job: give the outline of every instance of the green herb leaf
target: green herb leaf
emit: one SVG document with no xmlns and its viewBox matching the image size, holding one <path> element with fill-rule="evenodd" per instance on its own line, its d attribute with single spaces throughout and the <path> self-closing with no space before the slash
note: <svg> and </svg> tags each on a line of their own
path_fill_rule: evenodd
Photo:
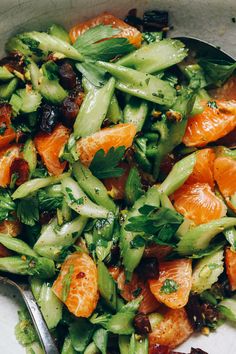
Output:
<svg viewBox="0 0 236 354">
<path fill-rule="evenodd" d="M 118 177 L 122 175 L 123 173 L 123 169 L 119 167 L 118 166 L 119 162 L 121 161 L 123 157 L 125 152 L 125 146 L 121 146 L 117 148 L 112 147 L 105 155 L 105 153 L 103 149 L 99 150 L 95 155 L 90 165 L 90 169 L 93 174 L 94 175 L 98 178 L 100 179 L 112 177 Z"/>
<path fill-rule="evenodd" d="M 39 57 L 43 55 L 43 51 L 40 49 L 39 48 L 40 42 L 39 42 L 36 40 L 28 37 L 24 35 L 20 35 L 19 37 L 22 42 L 27 45 L 30 50 L 37 56 L 39 56 Z"/>
<path fill-rule="evenodd" d="M 31 197 L 29 198 L 23 198 L 18 200 L 17 203 L 17 216 L 22 223 L 30 226 L 34 226 L 35 224 L 39 219 L 39 212 L 38 201 L 37 197 Z"/>
<path fill-rule="evenodd" d="M 90 62 L 86 62 L 82 63 L 79 63 L 75 64 L 76 67 L 79 72 L 91 83 L 95 86 L 100 87 L 104 84 L 106 80 L 105 75 L 106 77 L 106 71 L 99 67 L 95 64 Z"/>
<path fill-rule="evenodd" d="M 160 290 L 160 293 L 169 294 L 170 294 L 177 291 L 179 287 L 179 285 L 172 279 L 166 279 L 163 284 Z"/>
<path fill-rule="evenodd" d="M 74 47 L 81 52 L 82 51 L 84 50 L 89 46 L 97 42 L 111 37 L 119 33 L 121 31 L 117 29 L 116 29 L 109 25 L 104 25 L 100 24 L 89 29 L 79 36 L 74 44 Z"/>
<path fill-rule="evenodd" d="M 130 247 L 133 249 L 137 249 L 141 247 L 145 246 L 146 242 L 144 238 L 142 236 L 139 235 L 135 236 L 133 240 L 131 240 L 130 245 Z"/>
<path fill-rule="evenodd" d="M 200 65 L 203 69 L 207 77 L 210 84 L 214 84 L 218 86 L 220 86 L 232 75 L 236 68 L 236 63 L 229 62 L 224 60 L 210 59 L 206 59 L 204 58 L 199 60 Z"/>
<path fill-rule="evenodd" d="M 80 205 L 84 204 L 84 200 L 83 197 L 82 197 L 78 199 L 75 198 L 72 191 L 69 187 L 66 187 L 65 189 L 71 202 L 75 203 L 79 205 Z"/>
<path fill-rule="evenodd" d="M 94 327 L 87 319 L 83 318 L 77 318 L 69 327 L 69 333 L 72 343 L 73 346 L 76 351 L 83 353 L 90 341 L 93 335 L 94 329 Z"/>
<path fill-rule="evenodd" d="M 46 191 L 42 189 L 38 191 L 38 195 L 39 205 L 40 210 L 47 211 L 52 211 L 58 208 L 61 208 L 63 199 L 63 196 L 57 196 L 59 197 L 52 196 Z"/>
<path fill-rule="evenodd" d="M 207 104 L 210 108 L 217 109 L 218 107 L 216 101 L 209 101 Z"/>
<path fill-rule="evenodd" d="M 5 189 L 4 188 L 0 188 L 0 222 L 4 221 L 5 220 L 10 216 L 11 212 L 15 210 L 16 207 L 14 202 L 11 197 L 10 193 Z"/>
<path fill-rule="evenodd" d="M 74 267 L 72 264 L 69 268 L 69 271 L 65 276 L 62 282 L 62 301 L 65 302 L 68 296 L 70 288 L 72 277 L 72 275 L 74 271 Z"/>
<path fill-rule="evenodd" d="M 42 69 L 44 76 L 45 76 L 50 80 L 57 80 L 58 78 L 59 69 L 56 63 L 52 61 L 48 61 L 42 65 Z"/>
</svg>

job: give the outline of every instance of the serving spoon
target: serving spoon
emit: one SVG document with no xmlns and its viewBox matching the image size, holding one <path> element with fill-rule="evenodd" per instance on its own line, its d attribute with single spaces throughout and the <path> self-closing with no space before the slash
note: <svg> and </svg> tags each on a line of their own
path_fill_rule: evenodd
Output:
<svg viewBox="0 0 236 354">
<path fill-rule="evenodd" d="M 236 59 L 222 50 L 218 47 L 208 42 L 194 37 L 188 36 L 178 36 L 173 38 L 178 39 L 181 41 L 185 44 L 187 48 L 189 48 L 191 52 L 195 53 L 197 57 L 207 57 L 212 59 L 223 60 L 234 63 Z"/>
<path fill-rule="evenodd" d="M 24 301 L 28 309 L 37 333 L 42 346 L 46 354 L 59 354 L 59 352 L 50 333 L 35 299 L 30 289 L 29 284 L 27 284 L 27 278 L 19 276 L 15 277 L 14 275 L 9 275 L 7 276 L 0 276 L 0 283 L 4 285 L 8 285 L 12 286 L 18 290 Z"/>
</svg>

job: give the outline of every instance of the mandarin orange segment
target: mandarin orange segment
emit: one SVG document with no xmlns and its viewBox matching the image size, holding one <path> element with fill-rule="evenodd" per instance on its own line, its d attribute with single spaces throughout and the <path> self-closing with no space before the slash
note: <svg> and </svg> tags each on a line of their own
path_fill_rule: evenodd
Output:
<svg viewBox="0 0 236 354">
<path fill-rule="evenodd" d="M 158 279 L 153 279 L 149 280 L 150 289 L 151 291 L 158 301 L 162 303 L 171 308 L 175 309 L 184 307 L 188 301 L 189 295 L 191 289 L 192 283 L 192 263 L 190 259 L 179 259 L 171 261 L 160 262 L 159 267 L 159 275 Z M 176 286 L 167 288 L 171 281 Z"/>
<path fill-rule="evenodd" d="M 95 264 L 91 257 L 86 253 L 76 252 L 69 256 L 68 256 L 62 265 L 59 276 L 55 281 L 52 288 L 56 296 L 62 301 L 63 300 L 69 311 L 78 317 L 84 317 L 88 318 L 92 313 L 96 307 L 99 298 L 98 287 L 98 280 L 97 269 Z M 67 294 L 66 299 L 63 298 L 63 288 L 65 285 L 65 278 L 68 273 L 71 273 L 71 276 L 69 290 Z"/>
<path fill-rule="evenodd" d="M 126 282 L 124 270 L 120 269 L 120 273 L 117 277 L 117 273 L 113 271 L 110 273 L 117 282 L 118 288 L 122 297 L 127 301 L 133 300 L 138 296 L 142 296 L 143 298 L 139 307 L 139 312 L 146 314 L 151 313 L 155 311 L 159 308 L 160 304 L 156 299 L 150 290 L 148 283 L 142 279 L 135 273 L 134 273 L 130 282 Z"/>
<path fill-rule="evenodd" d="M 218 219 L 226 215 L 227 209 L 225 205 L 222 200 L 215 195 L 212 191 L 209 185 L 205 183 L 196 183 L 191 185 L 187 184 L 184 185 L 176 191 L 172 197 L 174 206 L 177 211 L 188 219 L 192 220 L 197 225 L 209 222 L 213 220 Z"/>
<path fill-rule="evenodd" d="M 232 196 L 236 191 L 236 161 L 232 159 L 229 157 L 225 157 L 221 156 L 223 157 L 219 157 L 215 160 L 214 167 L 214 176 L 220 190 L 220 191 L 225 198 Z"/>
<path fill-rule="evenodd" d="M 11 118 L 12 110 L 10 105 L 5 103 L 1 104 L 0 105 L 0 128 L 4 130 L 3 131 L 0 135 L 0 149 L 4 148 L 5 147 L 16 138 L 16 134 L 15 130 L 11 127 Z"/>
<path fill-rule="evenodd" d="M 105 128 L 87 137 L 80 139 L 77 143 L 77 150 L 81 162 L 88 166 L 92 160 L 97 151 L 103 149 L 107 153 L 112 147 L 117 148 L 124 145 L 126 149 L 131 146 L 136 133 L 136 129 L 134 125 L 127 123 L 122 124 L 118 124 L 113 127 Z"/>
<path fill-rule="evenodd" d="M 214 174 L 213 176 L 214 166 L 215 154 L 213 149 L 209 148 L 205 149 L 203 149 L 197 152 L 196 155 L 196 162 L 192 173 L 186 182 L 187 183 L 191 184 L 199 182 L 202 183 L 208 183 L 213 189 L 214 185 Z"/>
<path fill-rule="evenodd" d="M 60 162 L 59 157 L 60 153 L 69 139 L 70 130 L 61 124 L 58 124 L 50 134 L 43 132 L 38 133 L 35 138 L 34 141 L 36 148 L 44 163 L 47 169 L 51 174 L 56 175 L 60 175 L 64 170 L 66 166 L 67 162 Z"/>
<path fill-rule="evenodd" d="M 236 252 L 232 250 L 229 248 L 227 248 L 225 252 L 225 261 L 226 271 L 229 281 L 232 292 L 236 290 Z"/>
<path fill-rule="evenodd" d="M 224 85 L 211 92 L 212 96 L 216 99 L 225 100 L 236 100 L 236 76 L 232 76 L 232 77 L 228 79 Z"/>
<path fill-rule="evenodd" d="M 142 39 L 142 35 L 136 28 L 129 25 L 122 20 L 116 17 L 109 13 L 105 12 L 105 13 L 101 14 L 96 17 L 86 21 L 78 24 L 71 28 L 69 35 L 72 42 L 73 43 L 75 42 L 78 36 L 79 36 L 89 29 L 96 26 L 101 24 L 106 25 L 110 25 L 114 28 L 116 28 L 120 30 L 119 34 L 112 36 L 114 37 L 123 38 L 127 38 L 131 44 L 136 45 L 134 46 L 139 47 L 141 44 Z"/>
<path fill-rule="evenodd" d="M 217 108 L 206 106 L 203 112 L 195 115 L 189 118 L 185 134 L 183 138 L 183 143 L 187 146 L 194 146 L 199 147 L 204 146 L 211 142 L 215 141 L 224 136 L 233 130 L 236 126 L 236 100 L 230 101 L 217 101 Z"/>
<path fill-rule="evenodd" d="M 17 158 L 20 157 L 20 145 L 15 144 L 11 146 L 4 148 L 0 150 L 0 185 L 1 187 L 5 187 L 9 185 L 11 180 L 11 172 L 10 170 L 12 162 Z"/>
<path fill-rule="evenodd" d="M 168 346 L 172 349 L 176 348 L 180 344 L 186 340 L 193 333 L 193 329 L 188 319 L 186 311 L 183 307 L 180 309 L 167 309 L 163 315 L 163 319 L 156 325 L 154 329 L 149 335 L 149 348 L 156 345 L 156 344 Z"/>
</svg>

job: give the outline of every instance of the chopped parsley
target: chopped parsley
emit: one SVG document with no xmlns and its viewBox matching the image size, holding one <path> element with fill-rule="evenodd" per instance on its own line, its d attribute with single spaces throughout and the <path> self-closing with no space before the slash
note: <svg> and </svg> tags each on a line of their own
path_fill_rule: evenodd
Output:
<svg viewBox="0 0 236 354">
<path fill-rule="evenodd" d="M 43 51 L 39 48 L 40 42 L 34 39 L 27 37 L 23 35 L 21 35 L 20 38 L 23 43 L 28 46 L 32 53 L 39 57 L 43 55 Z"/>
<path fill-rule="evenodd" d="M 163 284 L 160 290 L 160 293 L 166 294 L 170 294 L 176 292 L 178 290 L 179 286 L 173 279 L 166 279 Z"/>
<path fill-rule="evenodd" d="M 216 101 L 208 101 L 207 105 L 211 108 L 213 109 L 217 109 L 218 107 Z"/>
<path fill-rule="evenodd" d="M 75 203 L 79 205 L 83 205 L 84 203 L 84 199 L 85 198 L 81 197 L 77 199 L 74 196 L 72 190 L 68 187 L 65 188 L 65 189 L 71 202 L 74 203 Z"/>
</svg>

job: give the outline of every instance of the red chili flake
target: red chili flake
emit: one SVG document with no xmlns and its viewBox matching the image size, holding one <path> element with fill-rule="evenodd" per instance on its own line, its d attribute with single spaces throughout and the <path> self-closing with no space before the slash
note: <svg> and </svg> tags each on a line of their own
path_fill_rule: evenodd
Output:
<svg viewBox="0 0 236 354">
<path fill-rule="evenodd" d="M 76 276 L 77 279 L 80 279 L 85 277 L 85 273 L 83 272 L 79 272 Z"/>
<path fill-rule="evenodd" d="M 21 158 L 15 158 L 12 163 L 10 169 L 10 173 L 11 177 L 14 173 L 17 176 L 15 184 L 18 186 L 22 184 L 28 180 L 29 178 L 29 166 L 27 161 Z"/>
</svg>

